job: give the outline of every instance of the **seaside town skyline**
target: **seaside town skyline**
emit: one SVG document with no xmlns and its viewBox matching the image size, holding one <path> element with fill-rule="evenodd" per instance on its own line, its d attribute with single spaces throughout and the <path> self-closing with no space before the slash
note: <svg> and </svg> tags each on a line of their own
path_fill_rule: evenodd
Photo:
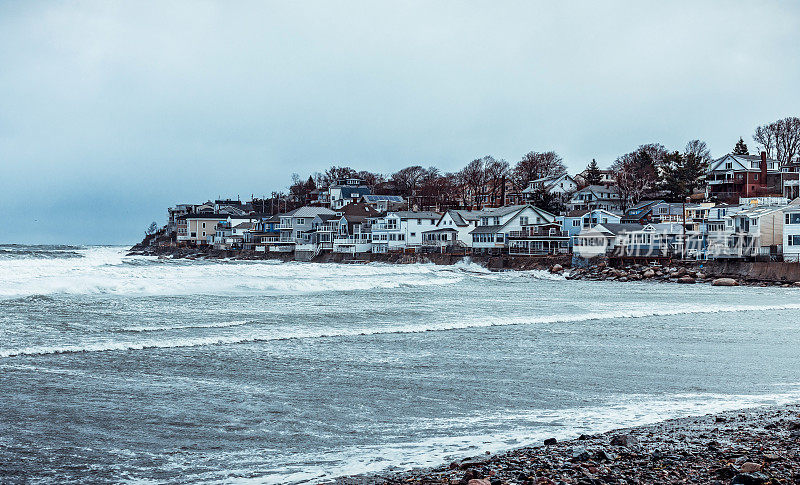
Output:
<svg viewBox="0 0 800 485">
<path fill-rule="evenodd" d="M 757 127 L 753 136 L 758 152 L 753 155 L 742 137 L 728 155 L 713 159 L 704 141 L 690 140 L 682 151 L 670 151 L 658 144 L 647 144 L 619 157 L 609 169 L 602 169 L 594 159 L 578 174 L 570 175 L 560 156 L 553 152 L 530 152 L 514 165 L 488 156 L 473 160 L 457 173 L 443 173 L 434 167 L 410 166 L 388 176 L 337 165 L 307 177 L 294 174 L 290 190 L 243 202 L 240 198 L 178 204 L 169 208 L 167 225 L 150 224 L 143 246 L 151 248 L 197 248 L 281 255 L 293 253 L 296 259 L 313 260 L 323 252 L 355 254 L 398 252 L 517 256 L 573 254 L 578 257 L 617 256 L 693 259 L 750 259 L 798 261 L 800 251 L 800 118 L 790 117 Z"/>
</svg>

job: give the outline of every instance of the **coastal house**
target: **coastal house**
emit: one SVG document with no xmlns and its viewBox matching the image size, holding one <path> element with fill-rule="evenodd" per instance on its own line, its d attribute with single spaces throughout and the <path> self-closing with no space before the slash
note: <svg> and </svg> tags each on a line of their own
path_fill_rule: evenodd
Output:
<svg viewBox="0 0 800 485">
<path fill-rule="evenodd" d="M 316 232 L 317 228 L 329 219 L 335 217 L 336 213 L 332 210 L 324 207 L 308 206 L 304 206 L 280 215 L 280 225 L 278 226 L 280 233 L 280 242 L 285 245 L 298 244 L 312 244 L 312 234 Z M 284 249 L 284 251 L 290 251 L 294 248 Z"/>
<path fill-rule="evenodd" d="M 575 255 L 585 258 L 616 254 L 621 254 L 626 241 L 626 235 L 630 232 L 637 232 L 642 230 L 644 226 L 640 224 L 610 223 L 601 223 L 593 227 L 582 230 L 575 240 L 573 251 Z"/>
<path fill-rule="evenodd" d="M 687 235 L 682 224 L 668 222 L 666 223 L 648 223 L 640 229 L 626 231 L 619 242 L 621 243 L 621 251 L 620 255 L 629 256 L 652 257 L 682 257 L 684 253 L 684 239 Z"/>
<path fill-rule="evenodd" d="M 479 211 L 477 225 L 471 232 L 473 252 L 491 254 L 503 252 L 508 248 L 508 234 L 513 231 L 522 236 L 523 229 L 528 230 L 532 227 L 555 222 L 555 215 L 531 205 L 516 205 L 514 206 L 507 206 Z"/>
<path fill-rule="evenodd" d="M 613 170 L 607 169 L 602 169 L 598 171 L 600 175 L 600 180 L 598 185 L 609 187 L 616 185 L 615 174 Z M 581 185 L 589 185 L 587 181 L 589 170 L 585 169 L 573 178 Z"/>
<path fill-rule="evenodd" d="M 727 251 L 716 256 L 723 258 L 749 258 L 764 257 L 777 258 L 782 252 L 783 246 L 784 206 L 758 206 L 743 209 L 732 216 L 733 224 L 733 232 L 729 238 Z"/>
<path fill-rule="evenodd" d="M 395 211 L 403 209 L 407 203 L 402 196 L 394 195 L 372 194 L 362 195 L 361 202 L 366 204 L 381 212 Z"/>
<path fill-rule="evenodd" d="M 335 226 L 332 242 L 332 251 L 343 253 L 361 253 L 370 252 L 372 248 L 372 242 L 371 219 L 380 216 L 380 212 L 367 203 L 348 204 L 337 212 L 339 218 L 331 221 Z"/>
<path fill-rule="evenodd" d="M 561 222 L 554 221 L 547 223 L 522 226 L 520 230 L 511 230 L 507 232 L 508 253 L 511 255 L 539 255 L 568 253 L 570 250 L 570 237 L 568 232 L 563 230 Z"/>
<path fill-rule="evenodd" d="M 388 213 L 382 216 L 370 218 L 372 222 L 371 228 L 372 234 L 372 251 L 378 253 L 409 247 L 422 246 L 422 232 L 434 229 L 441 216 L 440 213 L 429 211 L 397 211 Z"/>
<path fill-rule="evenodd" d="M 280 215 L 260 214 L 253 214 L 256 218 L 252 224 L 251 229 L 243 233 L 243 248 L 250 249 L 259 252 L 267 252 L 271 245 L 280 244 Z"/>
<path fill-rule="evenodd" d="M 602 185 L 590 185 L 574 192 L 568 202 L 567 207 L 569 211 L 602 209 L 607 211 L 614 212 L 621 211 L 622 203 L 619 193 L 616 188 Z"/>
<path fill-rule="evenodd" d="M 767 158 L 766 152 L 762 152 L 759 156 L 728 154 L 714 161 L 710 164 L 706 181 L 707 187 L 706 194 L 708 198 L 715 198 L 722 201 L 732 201 L 742 197 L 774 194 L 783 195 L 783 173 L 787 173 L 786 178 L 796 180 L 796 175 L 781 171 L 781 165 L 779 161 Z"/>
<path fill-rule="evenodd" d="M 197 214 L 187 214 L 177 217 L 176 222 L 176 240 L 179 245 L 187 245 L 192 246 L 209 244 L 209 237 L 213 237 L 216 233 L 217 224 L 227 222 L 230 216 L 229 214 L 207 213 L 199 213 Z"/>
<path fill-rule="evenodd" d="M 658 206 L 662 206 L 663 208 L 664 201 L 660 200 L 646 200 L 640 202 L 624 211 L 623 215 L 621 218 L 621 223 L 626 224 L 640 224 L 642 225 L 653 222 L 657 222 L 653 209 Z"/>
<path fill-rule="evenodd" d="M 553 177 L 545 177 L 530 181 L 527 187 L 521 191 L 525 200 L 531 200 L 537 191 L 544 191 L 563 199 L 578 189 L 579 184 L 574 178 L 567 174 Z"/>
<path fill-rule="evenodd" d="M 571 211 L 562 216 L 557 216 L 557 221 L 561 221 L 562 230 L 566 232 L 570 238 L 570 246 L 574 246 L 576 237 L 584 230 L 593 227 L 598 224 L 615 223 L 620 223 L 621 215 L 602 209 L 594 209 L 592 210 L 581 210 Z"/>
<path fill-rule="evenodd" d="M 348 204 L 359 202 L 362 197 L 371 193 L 370 189 L 363 180 L 356 178 L 339 179 L 328 188 L 328 198 L 331 209 L 338 209 L 343 207 Z"/>
<path fill-rule="evenodd" d="M 784 217 L 783 228 L 783 260 L 789 262 L 800 262 L 800 199 L 796 199 L 788 206 L 782 209 Z"/>
<path fill-rule="evenodd" d="M 450 229 L 455 230 L 455 240 L 466 246 L 471 246 L 472 242 L 471 231 L 477 227 L 482 211 L 478 210 L 463 210 L 451 209 L 444 212 L 437 223 L 436 228 L 438 230 Z M 452 231 L 447 232 L 452 233 Z"/>
</svg>

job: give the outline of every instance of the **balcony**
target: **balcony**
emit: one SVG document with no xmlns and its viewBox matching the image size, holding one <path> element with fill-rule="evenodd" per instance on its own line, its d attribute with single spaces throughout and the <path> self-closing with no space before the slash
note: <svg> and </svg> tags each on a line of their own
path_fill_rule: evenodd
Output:
<svg viewBox="0 0 800 485">
<path fill-rule="evenodd" d="M 532 228 L 527 228 L 520 231 L 510 231 L 508 234 L 508 238 L 513 239 L 520 239 L 537 237 L 544 238 L 544 237 L 551 238 L 562 238 L 560 237 L 569 238 L 569 232 L 551 228 L 542 228 L 534 227 Z"/>
</svg>

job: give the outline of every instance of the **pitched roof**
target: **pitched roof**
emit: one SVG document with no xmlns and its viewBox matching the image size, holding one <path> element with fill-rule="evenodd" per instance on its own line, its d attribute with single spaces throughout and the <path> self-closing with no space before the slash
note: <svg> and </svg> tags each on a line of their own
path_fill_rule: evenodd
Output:
<svg viewBox="0 0 800 485">
<path fill-rule="evenodd" d="M 323 214 L 335 215 L 335 212 L 332 210 L 324 207 L 308 206 L 304 206 L 289 212 L 280 215 L 283 217 L 315 217 L 318 215 L 325 215 Z"/>
<path fill-rule="evenodd" d="M 599 224 L 593 228 L 599 230 L 598 227 L 606 229 L 606 231 L 614 235 L 622 233 L 634 231 L 638 231 L 642 230 L 644 226 L 640 224 L 624 223 L 602 223 L 604 224 Z"/>
<path fill-rule="evenodd" d="M 397 202 L 401 203 L 405 200 L 400 196 L 394 195 L 372 194 L 367 194 L 362 196 L 366 201 L 371 202 L 384 201 L 393 202 Z"/>
<path fill-rule="evenodd" d="M 430 211 L 399 211 L 391 213 L 395 214 L 402 219 L 412 219 L 416 218 L 421 219 L 440 219 L 441 214 L 436 212 Z"/>
</svg>

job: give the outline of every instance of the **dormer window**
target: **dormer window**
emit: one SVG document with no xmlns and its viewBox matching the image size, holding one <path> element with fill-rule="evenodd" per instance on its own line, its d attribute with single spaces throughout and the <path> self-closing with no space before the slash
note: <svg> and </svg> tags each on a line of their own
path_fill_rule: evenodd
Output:
<svg viewBox="0 0 800 485">
<path fill-rule="evenodd" d="M 731 170 L 732 168 L 732 162 L 726 162 L 725 167 L 726 170 Z"/>
</svg>

